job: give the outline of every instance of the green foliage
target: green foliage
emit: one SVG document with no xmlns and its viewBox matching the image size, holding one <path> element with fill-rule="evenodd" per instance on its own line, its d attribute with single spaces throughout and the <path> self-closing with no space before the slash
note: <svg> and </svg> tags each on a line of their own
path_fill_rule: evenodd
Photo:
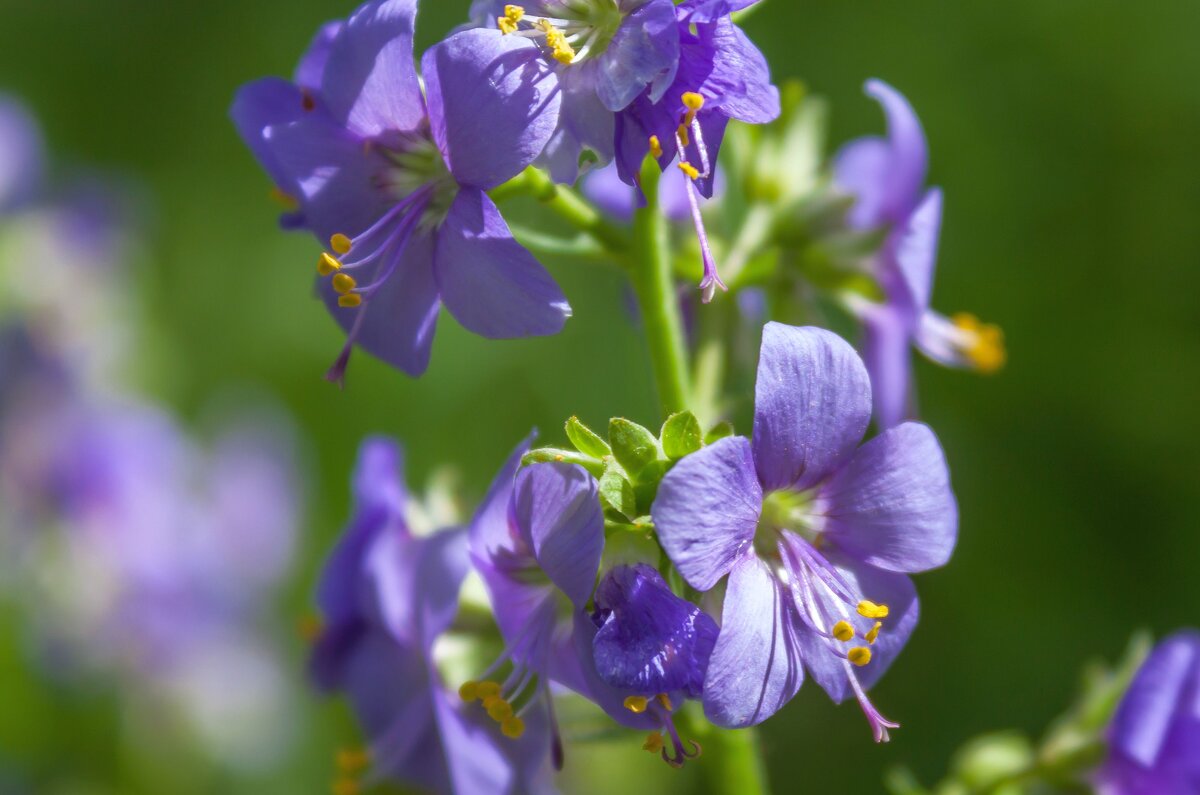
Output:
<svg viewBox="0 0 1200 795">
<path fill-rule="evenodd" d="M 700 449 L 703 444 L 701 426 L 695 415 L 688 411 L 672 414 L 664 423 L 661 433 L 661 442 L 663 451 L 668 458 L 674 461 Z"/>
</svg>

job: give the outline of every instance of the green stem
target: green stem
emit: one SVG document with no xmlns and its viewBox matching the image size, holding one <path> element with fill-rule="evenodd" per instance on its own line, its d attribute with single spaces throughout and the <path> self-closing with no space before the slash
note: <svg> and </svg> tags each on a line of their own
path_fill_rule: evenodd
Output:
<svg viewBox="0 0 1200 795">
<path fill-rule="evenodd" d="M 627 232 L 610 222 L 588 202 L 568 187 L 556 185 L 546 173 L 534 167 L 530 166 L 515 178 L 491 190 L 489 194 L 493 201 L 500 202 L 517 195 L 529 195 L 536 199 L 573 227 L 591 237 L 608 251 L 615 254 L 624 254 L 630 249 L 630 243 Z"/>
<path fill-rule="evenodd" d="M 686 350 L 678 300 L 672 274 L 667 222 L 658 205 L 658 185 L 661 174 L 657 163 L 648 157 L 641 171 L 641 186 L 647 198 L 647 205 L 635 211 L 633 230 L 633 258 L 631 277 L 648 343 L 657 390 L 664 416 L 687 408 L 690 394 Z"/>
<path fill-rule="evenodd" d="M 710 768 L 706 773 L 712 776 L 708 786 L 714 795 L 769 795 L 770 790 L 756 729 L 751 729 L 737 730 L 719 730 L 710 737 L 706 762 L 710 762 Z"/>
</svg>

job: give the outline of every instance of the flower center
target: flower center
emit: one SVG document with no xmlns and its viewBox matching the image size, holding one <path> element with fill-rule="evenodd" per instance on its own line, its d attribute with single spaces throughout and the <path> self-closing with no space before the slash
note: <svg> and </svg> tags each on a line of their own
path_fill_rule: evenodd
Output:
<svg viewBox="0 0 1200 795">
<path fill-rule="evenodd" d="M 813 513 L 814 501 L 813 491 L 799 492 L 785 489 L 768 493 L 764 499 L 754 541 L 756 552 L 765 559 L 776 560 L 780 558 L 780 534 L 784 531 L 791 531 L 815 546 L 820 546 L 820 518 Z"/>
<path fill-rule="evenodd" d="M 517 35 L 533 39 L 543 44 L 549 55 L 561 64 L 568 65 L 580 63 L 605 52 L 623 21 L 623 15 L 616 0 L 543 0 L 531 5 L 529 13 L 524 5 L 508 4 L 503 15 L 497 18 L 497 26 L 505 35 Z"/>
</svg>

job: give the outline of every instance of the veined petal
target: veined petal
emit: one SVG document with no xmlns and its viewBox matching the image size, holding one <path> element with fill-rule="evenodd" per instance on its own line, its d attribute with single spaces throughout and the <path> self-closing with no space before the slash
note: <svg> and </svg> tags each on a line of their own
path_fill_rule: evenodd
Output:
<svg viewBox="0 0 1200 795">
<path fill-rule="evenodd" d="M 1112 724 L 1111 747 L 1117 752 L 1146 769 L 1177 761 L 1163 758 L 1172 742 L 1172 734 L 1189 733 L 1193 740 L 1200 738 L 1200 633 L 1185 630 L 1161 642 L 1141 666 L 1118 708 Z M 1194 761 L 1195 746 L 1191 750 Z"/>
<path fill-rule="evenodd" d="M 913 337 L 910 318 L 904 313 L 888 305 L 878 305 L 869 310 L 863 318 L 863 360 L 870 376 L 876 423 L 882 429 L 892 428 L 913 415 L 912 358 L 911 350 Z"/>
<path fill-rule="evenodd" d="M 514 487 L 513 515 L 517 526 L 545 574 L 579 608 L 591 597 L 604 544 L 604 522 L 598 498 L 598 487 L 595 479 L 579 466 L 556 463 L 545 463 L 529 466 L 518 473 Z"/>
<path fill-rule="evenodd" d="M 487 190 L 515 176 L 539 155 L 557 126 L 561 100 L 557 77 L 545 64 L 536 45 L 527 38 L 502 35 L 499 30 L 473 29 L 462 31 L 431 47 L 421 59 L 426 84 L 431 132 L 451 171 L 459 183 Z"/>
<path fill-rule="evenodd" d="M 325 70 L 332 48 L 333 41 L 341 30 L 344 24 L 340 19 L 326 23 L 320 28 L 302 57 L 294 73 L 294 83 L 306 89 L 317 90 L 321 87 Z"/>
<path fill-rule="evenodd" d="M 625 17 L 605 51 L 597 60 L 595 91 L 600 100 L 607 109 L 614 112 L 623 110 L 652 83 L 661 81 L 664 86 L 670 84 L 679 60 L 679 27 L 676 19 L 675 8 L 671 0 L 646 0 Z"/>
<path fill-rule="evenodd" d="M 716 442 L 682 459 L 664 477 L 651 510 L 658 537 L 668 555 L 686 581 L 700 591 L 710 590 L 747 551 L 753 540 L 762 505 L 762 490 L 755 473 L 750 442 L 743 437 L 730 437 Z"/>
<path fill-rule="evenodd" d="M 923 424 L 907 422 L 886 431 L 859 448 L 850 461 L 821 486 L 819 496 L 825 518 L 824 537 L 849 556 L 884 570 L 915 573 L 946 564 L 951 555 L 957 538 L 957 510 L 944 454 L 933 431 Z"/>
<path fill-rule="evenodd" d="M 771 321 L 764 328 L 757 374 L 753 448 L 759 479 L 766 490 L 786 488 L 807 489 L 820 482 L 854 451 L 866 429 L 871 415 L 871 388 L 866 368 L 851 346 L 832 332 L 813 327 L 796 328 Z"/>
<path fill-rule="evenodd" d="M 355 134 L 364 138 L 375 138 L 389 133 L 414 131 L 423 123 L 426 113 L 414 62 L 413 45 L 417 0 L 372 0 L 359 8 L 338 33 L 332 42 L 323 74 L 321 94 L 333 116 Z"/>
<path fill-rule="evenodd" d="M 765 57 L 738 26 L 725 16 L 715 24 L 701 27 L 699 31 L 703 46 L 712 53 L 712 69 L 702 84 L 701 94 L 712 95 L 712 101 L 724 116 L 752 124 L 766 124 L 778 118 L 781 112 L 779 91 L 771 82 L 769 65 Z"/>
<path fill-rule="evenodd" d="M 441 297 L 449 310 L 463 326 L 480 335 L 494 339 L 550 335 L 560 331 L 571 313 L 569 305 L 554 280 L 532 255 L 514 240 L 497 207 L 480 189 L 464 188 L 458 194 L 443 225 L 437 233 L 436 275 Z"/>
<path fill-rule="evenodd" d="M 725 598 L 720 633 L 710 661 L 704 688 L 704 708 L 706 716 L 716 725 L 728 728 L 742 728 L 760 723 L 775 713 L 797 693 L 804 679 L 795 627 L 798 622 L 790 598 L 762 561 L 752 554 L 741 558 L 731 571 Z"/>
</svg>

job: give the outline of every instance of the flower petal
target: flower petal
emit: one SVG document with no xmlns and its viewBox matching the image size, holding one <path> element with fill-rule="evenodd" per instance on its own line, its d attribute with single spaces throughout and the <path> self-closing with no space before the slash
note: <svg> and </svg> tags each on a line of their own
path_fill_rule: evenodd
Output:
<svg viewBox="0 0 1200 795">
<path fill-rule="evenodd" d="M 582 467 L 557 463 L 544 463 L 530 466 L 518 472 L 514 488 L 513 513 L 516 524 L 546 575 L 579 608 L 591 597 L 604 545 L 604 522 L 599 502 L 597 482 Z"/>
<path fill-rule="evenodd" d="M 601 164 L 609 162 L 613 156 L 615 116 L 598 99 L 590 78 L 596 67 L 595 62 L 586 62 L 576 67 L 565 71 L 558 76 L 562 95 L 558 124 L 537 161 L 549 169 L 552 179 L 557 183 L 570 185 L 576 182 L 580 169 L 580 156 L 585 148 L 593 151 Z"/>
<path fill-rule="evenodd" d="M 462 31 L 431 47 L 421 59 L 426 85 L 432 134 L 452 173 L 460 183 L 487 190 L 515 176 L 539 155 L 557 126 L 561 101 L 557 78 L 545 64 L 536 45 L 525 37 L 503 35 L 497 30 L 473 29 Z"/>
<path fill-rule="evenodd" d="M 388 133 L 414 131 L 425 121 L 426 113 L 414 62 L 413 45 L 417 0 L 371 0 L 358 9 L 333 40 L 323 74 L 321 95 L 334 118 L 355 134 L 364 138 L 376 138 Z"/>
<path fill-rule="evenodd" d="M 466 188 L 459 192 L 437 237 L 436 275 L 442 299 L 450 311 L 464 327 L 485 337 L 497 339 L 550 335 L 560 331 L 571 313 L 570 307 L 554 280 L 534 257 L 514 240 L 497 207 L 481 190 Z"/>
<path fill-rule="evenodd" d="M 636 714 L 624 706 L 626 697 L 636 694 L 628 690 L 614 687 L 606 682 L 600 675 L 596 666 L 594 646 L 598 630 L 594 621 L 581 610 L 575 610 L 573 616 L 572 649 L 561 649 L 555 658 L 555 670 L 552 674 L 555 680 L 567 685 L 597 705 L 616 722 L 628 728 L 643 730 L 661 730 L 661 719 L 649 710 Z"/>
<path fill-rule="evenodd" d="M 710 590 L 735 564 L 752 543 L 762 506 L 762 491 L 755 473 L 750 442 L 743 437 L 730 437 L 716 442 L 682 459 L 664 476 L 651 510 L 658 537 L 668 555 L 685 580 L 700 592 Z"/>
<path fill-rule="evenodd" d="M 1117 709 L 1112 726 L 1111 745 L 1115 751 L 1146 768 L 1165 767 L 1174 761 L 1162 758 L 1172 740 L 1171 734 L 1190 727 L 1194 737 L 1200 734 L 1200 701 L 1196 698 L 1200 688 L 1200 633 L 1185 630 L 1161 642 L 1143 663 Z"/>
<path fill-rule="evenodd" d="M 712 53 L 712 68 L 699 89 L 724 116 L 752 124 L 767 124 L 779 117 L 781 110 L 779 91 L 771 82 L 769 65 L 765 57 L 738 26 L 726 17 L 714 24 L 701 26 L 698 30 L 703 47 Z"/>
<path fill-rule="evenodd" d="M 386 437 L 376 436 L 365 439 L 360 445 L 352 481 L 356 505 L 359 510 L 376 506 L 384 508 L 394 517 L 403 517 L 408 497 L 403 475 L 403 452 L 399 444 Z"/>
<path fill-rule="evenodd" d="M 885 82 L 873 78 L 866 83 L 865 92 L 879 102 L 887 118 L 888 130 L 888 141 L 891 152 L 888 177 L 888 197 L 884 207 L 885 217 L 894 223 L 898 222 L 910 213 L 917 202 L 928 171 L 928 151 L 926 139 L 919 118 L 905 97 Z"/>
<path fill-rule="evenodd" d="M 942 191 L 935 188 L 927 192 L 921 202 L 907 219 L 905 224 L 894 231 L 888 243 L 887 256 L 894 267 L 903 291 L 902 296 L 897 296 L 914 321 L 929 308 L 937 259 L 942 215 Z"/>
<path fill-rule="evenodd" d="M 21 103 L 0 93 L 0 212 L 11 210 L 33 196 L 42 182 L 45 155 L 41 132 L 37 123 Z"/>
<path fill-rule="evenodd" d="M 867 311 L 863 318 L 863 360 L 870 376 L 876 424 L 882 429 L 892 428 L 913 415 L 912 360 L 912 334 L 910 318 L 892 306 L 878 305 Z"/>
<path fill-rule="evenodd" d="M 597 67 L 594 89 L 601 102 L 608 110 L 616 112 L 624 109 L 652 83 L 660 81 L 665 85 L 670 84 L 679 60 L 679 27 L 676 19 L 675 8 L 671 0 L 645 0 L 623 20 L 604 53 L 596 59 Z"/>
<path fill-rule="evenodd" d="M 282 125 L 301 120 L 309 111 L 304 110 L 304 98 L 301 90 L 288 81 L 278 78 L 265 78 L 241 86 L 237 92 L 230 110 L 230 116 L 239 134 L 251 152 L 279 188 L 288 191 L 294 190 L 294 174 L 283 169 L 267 136 L 267 129 L 276 125 Z"/>
<path fill-rule="evenodd" d="M 800 654 L 794 627 L 797 621 L 791 601 L 764 563 L 755 556 L 747 555 L 732 568 L 725 597 L 720 634 L 711 658 L 704 688 L 704 710 L 708 719 L 716 725 L 728 728 L 740 728 L 758 724 L 775 713 L 797 693 L 804 680 Z"/>
<path fill-rule="evenodd" d="M 854 197 L 854 203 L 846 216 L 850 227 L 861 230 L 870 229 L 889 223 L 889 219 L 884 215 L 889 196 L 888 174 L 891 161 L 891 148 L 885 139 L 872 136 L 857 139 L 846 144 L 835 155 L 833 163 L 834 183 L 838 188 Z"/>
<path fill-rule="evenodd" d="M 771 321 L 764 328 L 757 378 L 753 439 L 754 459 L 764 489 L 794 488 L 801 491 L 817 484 L 853 452 L 865 432 L 871 413 L 871 388 L 866 368 L 851 346 L 832 332 L 813 327 L 796 328 Z"/>
<path fill-rule="evenodd" d="M 946 564 L 950 557 L 957 538 L 957 506 L 951 486 L 945 456 L 933 431 L 926 425 L 908 422 L 886 431 L 861 447 L 849 462 L 820 487 L 819 498 L 825 518 L 824 537 L 845 554 L 884 570 L 915 573 Z"/>
<path fill-rule="evenodd" d="M 459 591 L 469 569 L 466 531 L 461 529 L 440 531 L 425 537 L 406 537 L 393 533 L 382 534 L 372 547 L 366 561 L 366 568 L 376 594 L 379 616 L 383 624 L 398 640 L 418 646 L 429 653 L 436 638 L 448 629 L 458 611 Z"/>
<path fill-rule="evenodd" d="M 510 454 L 490 485 L 487 493 L 477 509 L 470 523 L 470 543 L 473 556 L 491 557 L 498 549 L 511 547 L 512 540 L 509 530 L 509 508 L 515 477 L 520 467 L 522 458 L 529 450 L 537 434 L 535 430 L 519 443 Z"/>
<path fill-rule="evenodd" d="M 713 22 L 757 3 L 760 0 L 687 0 L 678 6 L 680 17 L 690 23 L 695 23 L 699 24 Z"/>
<path fill-rule="evenodd" d="M 325 70 L 332 48 L 333 42 L 342 29 L 344 24 L 340 19 L 326 23 L 320 28 L 298 64 L 293 77 L 295 84 L 307 89 L 317 90 L 321 87 Z"/>
</svg>

